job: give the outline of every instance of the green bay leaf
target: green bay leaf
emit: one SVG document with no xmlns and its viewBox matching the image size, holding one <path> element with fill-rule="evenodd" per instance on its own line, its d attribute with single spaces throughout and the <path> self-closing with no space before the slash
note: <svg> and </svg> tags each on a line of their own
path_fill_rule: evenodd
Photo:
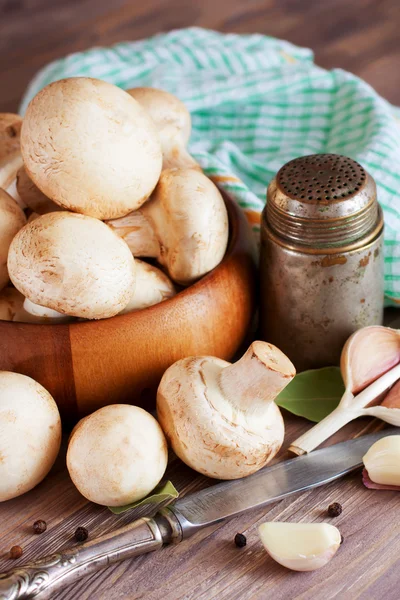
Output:
<svg viewBox="0 0 400 600">
<path fill-rule="evenodd" d="M 111 512 L 117 515 L 129 510 L 148 504 L 158 504 L 162 503 L 166 505 L 170 502 L 178 497 L 179 493 L 170 480 L 157 486 L 149 495 L 142 499 L 127 505 L 119 507 L 108 507 Z"/>
<path fill-rule="evenodd" d="M 276 404 L 294 414 L 305 418 L 314 422 L 319 422 L 334 410 L 338 405 L 345 390 L 343 381 L 339 367 L 325 367 L 320 369 L 310 370 L 299 373 L 278 396 L 275 400 Z"/>
</svg>

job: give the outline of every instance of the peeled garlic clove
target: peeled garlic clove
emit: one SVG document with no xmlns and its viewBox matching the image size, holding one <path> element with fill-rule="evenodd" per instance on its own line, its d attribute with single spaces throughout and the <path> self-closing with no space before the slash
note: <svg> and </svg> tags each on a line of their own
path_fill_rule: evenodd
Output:
<svg viewBox="0 0 400 600">
<path fill-rule="evenodd" d="M 356 394 L 365 388 L 371 383 L 395 366 L 400 363 L 400 335 L 399 331 L 391 328 L 380 326 L 369 326 L 361 329 L 355 332 L 347 341 L 343 349 L 341 356 L 341 371 L 347 390 L 354 394 Z"/>
<path fill-rule="evenodd" d="M 310 571 L 318 569 L 326 565 L 333 558 L 341 543 L 341 535 L 338 529 L 330 524 L 322 523 L 300 523 L 268 522 L 259 526 L 259 534 L 265 549 L 274 560 L 286 568 L 297 571 Z"/>
<path fill-rule="evenodd" d="M 379 490 L 382 485 L 384 489 L 400 489 L 400 435 L 395 435 L 382 438 L 373 444 L 363 458 L 366 473 L 362 474 L 364 483 L 367 487 L 374 487 Z"/>
</svg>

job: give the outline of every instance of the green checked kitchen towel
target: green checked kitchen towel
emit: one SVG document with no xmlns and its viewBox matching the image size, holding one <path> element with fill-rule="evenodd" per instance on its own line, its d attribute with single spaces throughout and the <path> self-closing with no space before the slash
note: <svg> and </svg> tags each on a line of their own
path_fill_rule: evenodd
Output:
<svg viewBox="0 0 400 600">
<path fill-rule="evenodd" d="M 190 150 L 208 175 L 215 177 L 245 210 L 254 228 L 258 228 L 259 214 L 265 202 L 266 187 L 273 176 L 284 163 L 300 155 L 325 152 L 345 154 L 360 162 L 375 178 L 385 217 L 385 290 L 389 300 L 400 304 L 400 111 L 382 98 L 367 84 L 353 75 L 339 69 L 327 71 L 313 64 L 313 51 L 297 47 L 289 43 L 260 35 L 223 34 L 197 28 L 189 28 L 155 36 L 143 41 L 120 43 L 110 48 L 96 48 L 55 61 L 40 71 L 29 86 L 21 107 L 22 113 L 31 98 L 48 83 L 61 78 L 81 75 L 104 79 L 124 88 L 150 86 L 168 90 L 183 100 L 192 113 L 193 127 Z"/>
</svg>

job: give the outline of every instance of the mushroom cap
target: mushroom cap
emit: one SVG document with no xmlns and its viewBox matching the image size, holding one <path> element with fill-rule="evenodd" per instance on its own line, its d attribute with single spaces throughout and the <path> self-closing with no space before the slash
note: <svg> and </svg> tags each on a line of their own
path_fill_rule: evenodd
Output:
<svg viewBox="0 0 400 600">
<path fill-rule="evenodd" d="M 57 81 L 47 86 L 34 97 L 27 109 L 21 132 L 21 148 L 26 169 L 31 179 L 46 196 L 66 209 L 101 219 L 116 218 L 138 208 L 149 197 L 157 182 L 161 171 L 162 161 L 161 146 L 155 126 L 145 111 L 131 96 L 121 89 L 104 81 L 82 77 L 76 77 Z"/>
<path fill-rule="evenodd" d="M 23 166 L 17 171 L 16 188 L 19 197 L 25 206 L 35 213 L 40 214 L 46 214 L 50 212 L 60 211 L 64 209 L 46 196 L 43 193 L 33 182 L 28 175 L 24 166 Z"/>
<path fill-rule="evenodd" d="M 22 119 L 19 115 L 10 113 L 0 113 L 0 187 L 6 189 L 12 182 L 18 169 L 22 164 L 22 158 L 20 150 L 20 138 Z"/>
<path fill-rule="evenodd" d="M 15 152 L 19 152 L 20 146 L 20 136 L 22 123 L 22 119 L 19 115 L 11 113 L 0 113 L 0 163 L 5 159 Z"/>
<path fill-rule="evenodd" d="M 227 210 L 223 199 L 218 189 L 211 180 L 200 171 L 193 169 L 167 169 L 162 172 L 159 182 L 151 198 L 142 208 L 143 213 L 151 220 L 162 250 L 157 260 L 166 267 L 171 278 L 176 282 L 186 285 L 195 281 L 216 267 L 224 257 L 228 243 L 229 229 Z"/>
<path fill-rule="evenodd" d="M 51 395 L 38 383 L 29 377 L 16 373 L 0 371 L 0 502 L 16 497 L 28 491 L 37 485 L 46 476 L 53 464 L 59 451 L 61 440 L 61 421 L 57 406 Z"/>
<path fill-rule="evenodd" d="M 141 499 L 154 489 L 164 474 L 167 465 L 168 455 L 166 440 L 160 426 L 154 417 L 139 407 L 119 404 L 103 407 L 80 421 L 71 434 L 67 454 L 67 467 L 73 482 L 82 495 L 91 501 L 102 505 L 115 506 L 122 506 Z"/>
<path fill-rule="evenodd" d="M 25 226 L 15 237 L 10 248 L 8 264 L 11 279 L 16 288 L 33 303 L 68 315 L 92 319 L 107 318 L 119 313 L 126 305 L 130 299 L 135 279 L 135 267 L 133 257 L 126 243 L 117 236 L 107 225 L 96 219 L 82 215 L 62 211 L 43 215 Z"/>
<path fill-rule="evenodd" d="M 25 298 L 16 288 L 12 287 L 5 287 L 0 293 L 0 320 L 11 321 L 18 320 L 16 316 L 20 314 L 23 309 L 23 305 Z"/>
<path fill-rule="evenodd" d="M 280 449 L 284 436 L 284 426 L 281 414 L 274 402 L 270 403 L 265 411 L 247 415 L 241 411 L 235 411 L 231 404 L 224 399 L 219 386 L 218 379 L 220 370 L 231 365 L 227 362 L 213 357 L 191 357 L 178 361 L 165 372 L 157 391 L 157 415 L 165 434 L 177 456 L 191 468 L 209 477 L 226 480 L 239 478 L 252 474 L 267 464 Z"/>
<path fill-rule="evenodd" d="M 26 223 L 26 218 L 23 211 L 9 194 L 0 188 L 0 290 L 9 282 L 9 276 L 7 266 L 7 260 L 10 245 L 14 237 L 17 233 Z"/>
<path fill-rule="evenodd" d="M 136 272 L 136 276 L 135 289 L 127 306 L 122 310 L 120 314 L 125 314 L 136 310 L 145 308 L 159 303 L 174 296 L 176 292 L 175 286 L 166 274 L 156 267 L 141 260 L 135 258 Z"/>
<path fill-rule="evenodd" d="M 171 140 L 178 136 L 181 141 L 182 145 L 186 145 L 190 137 L 191 129 L 191 118 L 190 113 L 183 102 L 171 93 L 160 89 L 149 87 L 138 87 L 127 90 L 127 93 L 133 97 L 147 112 L 155 124 L 163 147 L 171 145 Z"/>
</svg>

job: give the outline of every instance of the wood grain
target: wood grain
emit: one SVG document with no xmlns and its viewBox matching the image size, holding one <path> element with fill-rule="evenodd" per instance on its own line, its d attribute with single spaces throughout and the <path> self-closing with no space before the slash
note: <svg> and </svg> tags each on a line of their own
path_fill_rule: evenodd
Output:
<svg viewBox="0 0 400 600">
<path fill-rule="evenodd" d="M 155 554 L 116 565 L 54 595 L 53 600 L 184 600 L 331 600 L 398 600 L 400 529 L 399 521 L 400 493 L 366 491 L 358 473 L 328 486 L 294 496 L 260 511 L 254 511 L 199 533 L 191 539 Z M 137 39 L 173 28 L 195 25 L 225 31 L 266 33 L 314 49 L 317 63 L 326 68 L 342 67 L 362 77 L 393 103 L 400 104 L 399 37 L 400 3 L 396 0 L 323 0 L 221 0 L 217 2 L 210 0 L 148 0 L 144 3 L 125 0 L 56 0 L 0 0 L 0 111 L 15 111 L 26 86 L 37 70 L 52 60 L 94 45 L 108 45 L 119 41 Z M 65 457 L 63 453 L 50 476 L 32 492 L 18 499 L 0 505 L 0 571 L 16 565 L 5 557 L 12 544 L 22 544 L 25 554 L 19 562 L 71 546 L 74 528 L 86 524 L 92 537 L 113 530 L 137 516 L 133 514 L 114 516 L 105 509 L 87 503 L 72 486 L 64 467 Z M 324 520 L 326 507 L 333 501 L 342 502 L 344 509 L 342 515 L 331 522 L 339 527 L 344 537 L 343 545 L 333 561 L 323 570 L 312 573 L 292 573 L 274 563 L 265 555 L 257 536 L 257 524 L 265 519 L 300 520 Z M 211 483 L 175 460 L 169 467 L 170 476 L 182 493 L 189 493 Z M 285 415 L 288 441 L 292 441 L 309 426 L 305 421 Z M 31 526 L 36 518 L 46 518 L 50 529 L 41 536 L 32 535 Z M 233 537 L 239 530 L 247 534 L 248 544 L 243 550 L 234 546 Z M 336 441 L 365 427 L 368 422 L 359 421 L 336 436 Z"/>
<path fill-rule="evenodd" d="M 200 532 L 193 537 L 177 545 L 167 547 L 159 552 L 114 565 L 53 595 L 51 600 L 115 600 L 122 598 L 133 600 L 264 600 L 269 597 L 278 600 L 329 600 L 335 598 L 342 600 L 379 600 L 397 600 L 400 536 L 398 513 L 400 509 L 400 493 L 367 490 L 361 483 L 361 471 L 339 481 L 317 489 L 298 494 L 261 510 L 255 510 Z M 73 536 L 76 526 L 86 526 L 92 538 L 116 529 L 144 514 L 142 510 L 115 516 L 106 509 L 89 503 L 82 498 L 72 484 L 64 468 L 64 449 L 57 464 L 43 483 L 26 495 L 0 505 L 2 531 L 0 547 L 0 572 L 27 561 L 74 545 Z M 257 535 L 257 525 L 266 520 L 303 521 L 326 521 L 338 526 L 345 540 L 334 559 L 320 571 L 309 573 L 296 573 L 287 570 L 268 558 Z M 175 458 L 171 459 L 167 474 L 183 495 L 214 483 L 190 470 Z M 360 419 L 336 435 L 331 443 L 381 428 L 380 423 Z M 285 414 L 287 433 L 285 445 L 280 457 L 285 457 L 285 449 L 290 441 L 309 426 L 304 420 Z M 327 519 L 326 510 L 329 504 L 336 501 L 343 505 L 343 514 L 335 519 Z M 14 543 L 23 546 L 24 556 L 18 561 L 10 561 L 5 554 Z M 33 521 L 40 518 L 49 523 L 47 532 L 39 536 L 32 534 Z M 247 546 L 241 550 L 234 545 L 233 538 L 238 531 L 247 535 Z"/>
<path fill-rule="evenodd" d="M 120 402 L 134 403 L 148 409 L 154 408 L 156 389 L 163 373 L 175 360 L 194 355 L 211 355 L 230 360 L 248 335 L 255 310 L 256 294 L 256 271 L 253 235 L 243 213 L 234 202 L 225 195 L 230 221 L 230 242 L 224 259 L 212 272 L 174 297 L 159 304 L 140 311 L 103 320 L 69 324 L 45 325 L 0 321 L 0 369 L 19 372 L 34 378 L 52 394 L 60 408 L 64 424 L 73 423 L 78 415 L 83 416 L 104 405 Z"/>
</svg>

